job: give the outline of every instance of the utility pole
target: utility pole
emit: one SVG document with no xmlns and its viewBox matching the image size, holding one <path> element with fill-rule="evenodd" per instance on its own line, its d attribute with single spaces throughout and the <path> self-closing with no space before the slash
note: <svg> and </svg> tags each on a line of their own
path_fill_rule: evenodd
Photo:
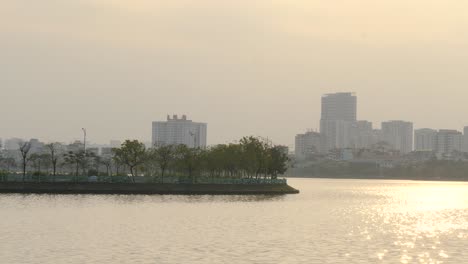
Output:
<svg viewBox="0 0 468 264">
<path fill-rule="evenodd" d="M 87 133 L 85 128 L 82 128 L 82 129 L 84 136 L 84 153 L 86 153 L 86 139 Z"/>
</svg>

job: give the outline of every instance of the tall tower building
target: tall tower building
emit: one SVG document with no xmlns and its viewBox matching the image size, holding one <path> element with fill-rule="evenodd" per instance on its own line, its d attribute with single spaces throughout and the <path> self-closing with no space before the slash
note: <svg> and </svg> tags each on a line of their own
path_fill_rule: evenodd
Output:
<svg viewBox="0 0 468 264">
<path fill-rule="evenodd" d="M 322 105 L 321 120 L 335 120 L 352 121 L 356 121 L 357 117 L 357 96 L 353 93 L 336 93 L 334 94 L 326 94 L 321 98 Z"/>
<path fill-rule="evenodd" d="M 176 145 L 183 144 L 191 148 L 206 147 L 207 141 L 207 124 L 194 122 L 192 120 L 188 120 L 184 114 L 180 120 L 176 114 L 172 118 L 169 116 L 167 117 L 167 121 L 162 122 L 152 122 L 152 145 Z"/>
<path fill-rule="evenodd" d="M 320 131 L 322 138 L 322 151 L 327 151 L 336 148 L 344 148 L 351 147 L 352 143 L 352 131 L 357 118 L 357 96 L 353 93 L 337 93 L 333 94 L 327 94 L 321 97 L 321 110 Z"/>
<path fill-rule="evenodd" d="M 401 121 L 389 121 L 382 123 L 382 134 L 384 141 L 390 144 L 390 145 L 394 150 L 398 150 L 402 153 L 410 153 L 413 149 L 413 123 L 409 122 Z"/>
</svg>

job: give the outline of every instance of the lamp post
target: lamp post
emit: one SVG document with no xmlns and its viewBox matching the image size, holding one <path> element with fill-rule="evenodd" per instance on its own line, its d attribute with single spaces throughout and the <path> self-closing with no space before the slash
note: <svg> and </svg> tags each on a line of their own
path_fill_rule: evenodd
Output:
<svg viewBox="0 0 468 264">
<path fill-rule="evenodd" d="M 189 132 L 190 136 L 194 137 L 193 138 L 193 148 L 194 148 L 198 147 L 196 145 L 196 133 L 195 133 L 191 131 Z"/>
<path fill-rule="evenodd" d="M 82 128 L 82 129 L 84 136 L 84 153 L 86 153 L 86 139 L 87 133 L 85 128 Z"/>
</svg>

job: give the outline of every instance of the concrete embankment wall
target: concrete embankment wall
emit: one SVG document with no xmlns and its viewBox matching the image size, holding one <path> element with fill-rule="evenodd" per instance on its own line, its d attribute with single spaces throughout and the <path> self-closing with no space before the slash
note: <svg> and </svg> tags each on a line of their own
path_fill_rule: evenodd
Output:
<svg viewBox="0 0 468 264">
<path fill-rule="evenodd" d="M 249 185 L 243 184 L 159 184 L 137 183 L 34 183 L 12 182 L 0 182 L 0 193 L 45 193 L 68 194 L 174 194 L 197 195 L 205 194 L 216 195 L 233 195 L 256 194 L 290 194 L 299 193 L 299 191 L 285 184 L 253 184 Z"/>
</svg>

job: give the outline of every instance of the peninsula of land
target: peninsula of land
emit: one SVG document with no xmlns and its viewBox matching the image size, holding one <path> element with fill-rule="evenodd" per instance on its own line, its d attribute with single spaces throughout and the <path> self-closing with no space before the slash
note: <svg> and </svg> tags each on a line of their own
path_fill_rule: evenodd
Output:
<svg viewBox="0 0 468 264">
<path fill-rule="evenodd" d="M 0 182 L 0 193 L 30 193 L 67 194 L 159 194 L 184 195 L 270 195 L 293 194 L 299 193 L 299 191 L 286 184 L 269 184 L 265 183 L 257 184 L 178 184 L 174 183 L 170 184 L 150 183 L 111 183 L 89 182 L 74 183 L 72 182 L 54 183 L 24 182 Z"/>
</svg>

